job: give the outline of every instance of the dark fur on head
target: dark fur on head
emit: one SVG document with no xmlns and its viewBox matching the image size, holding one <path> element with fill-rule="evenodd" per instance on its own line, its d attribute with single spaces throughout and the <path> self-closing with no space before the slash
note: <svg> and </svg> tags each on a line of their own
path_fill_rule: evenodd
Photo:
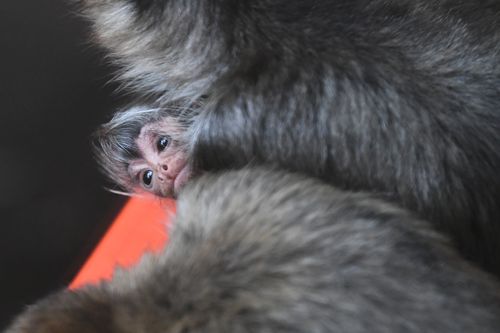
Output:
<svg viewBox="0 0 500 333">
<path fill-rule="evenodd" d="M 163 0 L 83 0 L 84 13 L 93 21 L 96 38 L 122 67 L 124 84 L 145 95 L 154 96 L 157 103 L 180 99 L 194 100 L 207 94 L 207 106 L 191 127 L 191 155 L 196 166 L 203 170 L 215 170 L 255 163 L 273 163 L 290 170 L 304 172 L 346 189 L 384 193 L 451 235 L 464 255 L 500 275 L 500 125 L 500 2 L 472 0 L 311 0 L 204 0 L 171 1 Z"/>
<path fill-rule="evenodd" d="M 169 243 L 163 254 L 146 256 L 134 270 L 117 272 L 112 282 L 75 291 L 63 291 L 29 308 L 5 333 L 140 333 L 230 333 L 257 332 L 261 333 L 404 332 L 497 332 L 500 325 L 500 287 L 497 281 L 464 262 L 440 235 L 431 229 L 427 223 L 415 219 L 409 213 L 367 195 L 343 192 L 300 175 L 255 169 L 215 175 L 204 175 L 187 187 L 180 197 L 177 216 Z"/>
</svg>

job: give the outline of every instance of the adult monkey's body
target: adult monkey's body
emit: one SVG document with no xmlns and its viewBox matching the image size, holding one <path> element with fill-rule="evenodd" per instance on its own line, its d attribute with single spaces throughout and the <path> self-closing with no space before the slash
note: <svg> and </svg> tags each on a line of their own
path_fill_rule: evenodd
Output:
<svg viewBox="0 0 500 333">
<path fill-rule="evenodd" d="M 500 2 L 465 0 L 446 1 L 318 0 L 311 1 L 285 0 L 196 0 L 178 1 L 156 0 L 83 0 L 84 11 L 93 20 L 97 39 L 123 67 L 123 81 L 139 92 L 154 96 L 158 104 L 183 99 L 190 101 L 206 95 L 206 108 L 194 121 L 190 156 L 195 169 L 212 170 L 241 166 L 250 163 L 272 163 L 288 169 L 308 173 L 345 189 L 382 193 L 416 212 L 452 236 L 462 254 L 500 276 L 500 124 Z"/>
<path fill-rule="evenodd" d="M 500 287 L 497 280 L 467 263 L 425 222 L 416 220 L 407 212 L 365 194 L 344 192 L 304 176 L 260 169 L 248 169 L 216 175 L 204 175 L 192 182 L 180 195 L 176 220 L 166 249 L 161 255 L 145 257 L 139 266 L 130 271 L 117 274 L 112 282 L 75 291 L 62 291 L 29 308 L 5 333 L 248 333 L 357 333 L 416 332 L 443 333 L 467 332 L 494 333 L 500 326 Z"/>
</svg>

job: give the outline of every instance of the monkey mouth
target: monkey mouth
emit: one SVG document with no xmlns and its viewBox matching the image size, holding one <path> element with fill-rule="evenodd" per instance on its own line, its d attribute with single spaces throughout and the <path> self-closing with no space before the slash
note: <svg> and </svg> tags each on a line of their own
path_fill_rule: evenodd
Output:
<svg viewBox="0 0 500 333">
<path fill-rule="evenodd" d="M 184 186 L 189 179 L 191 175 L 190 168 L 188 164 L 187 163 L 177 175 L 174 181 L 173 186 L 174 194 L 177 196 L 179 192 Z"/>
</svg>

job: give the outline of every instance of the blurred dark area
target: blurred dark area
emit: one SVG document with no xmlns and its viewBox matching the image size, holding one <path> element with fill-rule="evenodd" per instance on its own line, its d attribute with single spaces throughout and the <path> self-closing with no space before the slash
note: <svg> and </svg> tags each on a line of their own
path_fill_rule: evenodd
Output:
<svg viewBox="0 0 500 333">
<path fill-rule="evenodd" d="M 90 150 L 89 137 L 97 125 L 107 120 L 119 101 L 114 85 L 109 83 L 113 71 L 105 62 L 101 51 L 90 45 L 88 28 L 85 22 L 76 15 L 76 11 L 62 0 L 19 0 L 0 2 L 0 127 L 0 214 L 0 331 L 27 305 L 55 290 L 64 287 L 69 283 L 123 204 L 125 199 L 109 193 L 103 189 L 104 180 L 99 174 Z"/>
</svg>

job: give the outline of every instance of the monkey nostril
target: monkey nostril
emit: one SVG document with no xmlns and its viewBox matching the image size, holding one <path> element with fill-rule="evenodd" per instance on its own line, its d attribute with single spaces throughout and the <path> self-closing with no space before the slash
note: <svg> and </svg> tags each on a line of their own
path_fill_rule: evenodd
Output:
<svg viewBox="0 0 500 333">
<path fill-rule="evenodd" d="M 161 166 L 163 170 L 167 171 L 168 169 L 168 165 L 166 164 L 164 164 Z"/>
</svg>

